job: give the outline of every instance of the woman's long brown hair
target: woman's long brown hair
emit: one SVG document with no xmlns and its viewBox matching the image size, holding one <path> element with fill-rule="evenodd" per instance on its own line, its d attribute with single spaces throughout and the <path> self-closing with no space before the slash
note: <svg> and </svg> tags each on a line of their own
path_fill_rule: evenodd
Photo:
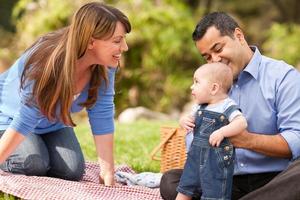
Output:
<svg viewBox="0 0 300 200">
<path fill-rule="evenodd" d="M 127 17 L 119 10 L 110 6 L 97 2 L 94 2 L 83 5 L 74 15 L 70 26 L 64 28 L 47 34 L 37 40 L 32 46 L 27 49 L 29 56 L 25 64 L 24 70 L 21 77 L 21 90 L 30 82 L 34 81 L 32 96 L 26 103 L 35 102 L 43 114 L 50 120 L 61 120 L 65 125 L 75 126 L 70 114 L 70 110 L 72 105 L 74 93 L 74 76 L 76 61 L 85 54 L 89 42 L 92 37 L 96 39 L 103 39 L 110 38 L 113 34 L 115 30 L 117 22 L 121 22 L 124 26 L 127 33 L 131 32 L 131 26 Z M 107 85 L 108 79 L 106 69 L 100 65 L 91 65 L 92 74 L 89 85 L 88 96 L 87 100 L 79 105 L 89 108 L 97 102 L 98 90 L 103 80 Z"/>
</svg>

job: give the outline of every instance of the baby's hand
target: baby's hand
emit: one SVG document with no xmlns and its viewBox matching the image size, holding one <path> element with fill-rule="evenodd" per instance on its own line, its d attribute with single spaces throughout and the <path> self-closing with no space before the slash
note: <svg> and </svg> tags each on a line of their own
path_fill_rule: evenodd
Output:
<svg viewBox="0 0 300 200">
<path fill-rule="evenodd" d="M 224 137 L 221 130 L 217 130 L 215 131 L 210 135 L 209 142 L 214 148 L 215 146 L 218 147 L 223 139 L 224 139 Z"/>
<path fill-rule="evenodd" d="M 191 115 L 187 115 L 182 117 L 181 117 L 179 121 L 180 126 L 187 131 L 187 132 L 192 131 L 195 126 L 194 120 L 195 121 L 194 117 L 190 116 Z"/>
</svg>

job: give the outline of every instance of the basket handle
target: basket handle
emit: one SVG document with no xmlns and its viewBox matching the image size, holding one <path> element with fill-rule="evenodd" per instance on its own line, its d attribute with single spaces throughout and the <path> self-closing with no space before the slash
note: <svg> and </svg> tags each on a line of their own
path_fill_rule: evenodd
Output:
<svg viewBox="0 0 300 200">
<path fill-rule="evenodd" d="M 154 148 L 150 155 L 151 155 L 151 159 L 154 160 L 159 161 L 161 160 L 160 157 L 156 156 L 157 152 L 161 149 L 170 138 L 176 133 L 177 129 L 175 127 L 174 130 L 172 130 L 160 144 Z"/>
</svg>

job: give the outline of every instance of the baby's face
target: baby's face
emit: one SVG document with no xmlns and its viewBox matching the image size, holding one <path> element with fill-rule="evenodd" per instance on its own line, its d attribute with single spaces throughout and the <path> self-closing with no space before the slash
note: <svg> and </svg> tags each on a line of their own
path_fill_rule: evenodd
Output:
<svg viewBox="0 0 300 200">
<path fill-rule="evenodd" d="M 196 70 L 196 71 L 194 74 L 193 84 L 191 87 L 192 92 L 191 93 L 197 104 L 200 104 L 209 103 L 210 100 L 212 95 L 211 94 L 210 92 L 212 88 L 212 84 L 209 78 L 208 74 L 200 68 L 201 69 Z"/>
</svg>

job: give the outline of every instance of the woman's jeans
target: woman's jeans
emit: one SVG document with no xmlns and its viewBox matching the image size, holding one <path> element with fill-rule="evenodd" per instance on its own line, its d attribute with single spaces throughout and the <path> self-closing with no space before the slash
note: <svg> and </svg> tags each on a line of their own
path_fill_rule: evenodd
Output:
<svg viewBox="0 0 300 200">
<path fill-rule="evenodd" d="M 56 131 L 45 134 L 28 134 L 25 139 L 0 167 L 4 171 L 19 174 L 42 176 L 47 176 L 76 181 L 81 180 L 83 175 L 85 166 L 84 159 L 80 146 L 74 132 L 73 128 L 67 127 Z M 4 132 L 5 131 L 0 131 L 0 137 Z"/>
</svg>

